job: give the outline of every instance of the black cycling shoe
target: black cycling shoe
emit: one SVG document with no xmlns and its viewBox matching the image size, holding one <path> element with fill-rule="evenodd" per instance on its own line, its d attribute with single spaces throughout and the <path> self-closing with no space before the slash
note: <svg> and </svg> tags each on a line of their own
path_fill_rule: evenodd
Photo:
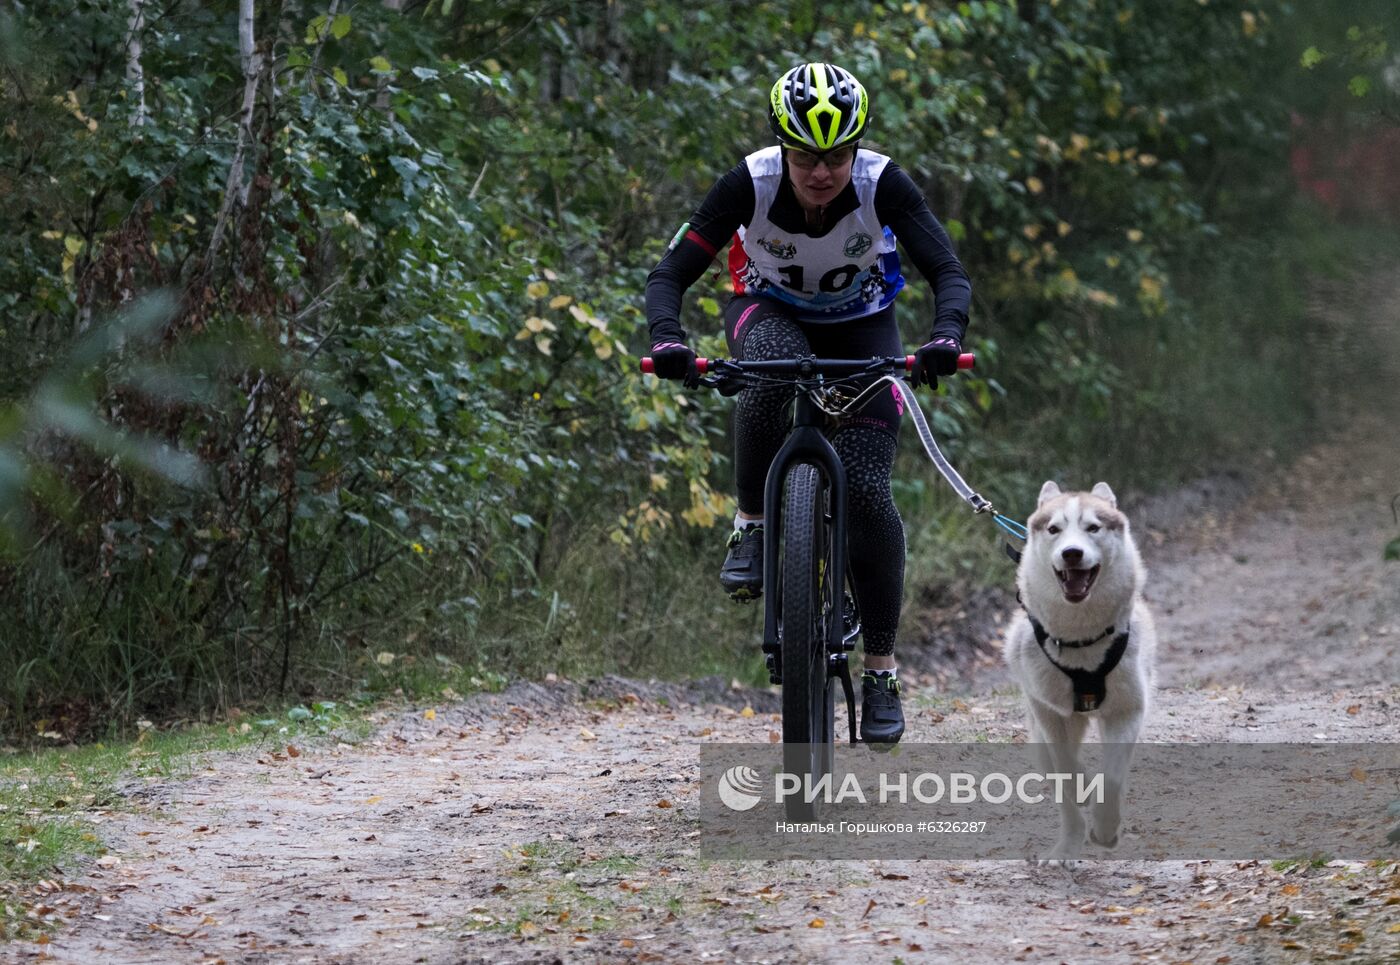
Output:
<svg viewBox="0 0 1400 965">
<path fill-rule="evenodd" d="M 862 710 L 860 720 L 860 735 L 863 742 L 870 745 L 892 745 L 898 743 L 905 729 L 905 724 L 900 701 L 900 687 L 898 678 L 868 673 L 862 674 Z"/>
<path fill-rule="evenodd" d="M 762 595 L 764 534 L 762 524 L 735 531 L 727 543 L 729 551 L 723 564 L 720 577 L 722 586 L 731 599 L 737 602 L 747 602 L 758 599 Z"/>
</svg>

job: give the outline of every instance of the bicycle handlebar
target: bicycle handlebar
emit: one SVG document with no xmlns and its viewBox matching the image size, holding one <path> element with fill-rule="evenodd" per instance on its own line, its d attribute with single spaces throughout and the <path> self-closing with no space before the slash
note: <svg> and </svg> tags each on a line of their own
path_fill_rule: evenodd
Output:
<svg viewBox="0 0 1400 965">
<path fill-rule="evenodd" d="M 700 358 L 696 359 L 697 372 L 703 376 L 713 369 L 728 366 L 742 372 L 760 372 L 777 375 L 830 376 L 847 376 L 860 374 L 886 366 L 903 366 L 905 372 L 913 372 L 916 356 L 908 355 L 903 357 L 893 356 L 861 360 L 809 358 L 805 359 L 752 361 Z M 963 352 L 958 359 L 958 370 L 971 370 L 975 363 L 975 354 Z M 654 364 L 651 356 L 640 359 L 642 373 L 654 375 Z"/>
</svg>

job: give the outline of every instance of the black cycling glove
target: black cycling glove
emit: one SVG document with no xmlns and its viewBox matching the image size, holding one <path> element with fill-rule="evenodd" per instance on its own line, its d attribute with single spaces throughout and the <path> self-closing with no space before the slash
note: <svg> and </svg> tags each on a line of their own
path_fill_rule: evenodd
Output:
<svg viewBox="0 0 1400 965">
<path fill-rule="evenodd" d="M 932 389 L 936 389 L 938 384 L 938 376 L 948 376 L 957 373 L 961 347 L 958 341 L 952 337 L 944 336 L 932 340 L 915 351 L 915 360 L 911 380 L 915 387 L 926 384 Z"/>
<path fill-rule="evenodd" d="M 699 376 L 696 366 L 696 355 L 688 346 L 680 342 L 671 341 L 654 344 L 651 348 L 651 357 L 653 361 L 653 371 L 659 378 L 673 380 L 682 380 L 686 386 L 692 388 L 697 385 Z"/>
</svg>

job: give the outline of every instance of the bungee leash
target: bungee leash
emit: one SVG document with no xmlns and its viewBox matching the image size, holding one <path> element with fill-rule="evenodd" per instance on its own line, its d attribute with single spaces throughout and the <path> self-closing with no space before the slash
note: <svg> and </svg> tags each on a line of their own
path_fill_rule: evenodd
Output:
<svg viewBox="0 0 1400 965">
<path fill-rule="evenodd" d="M 917 433 L 928 456 L 943 477 L 959 496 L 968 503 L 976 514 L 988 514 L 994 523 L 1012 537 L 1024 542 L 1029 534 L 1022 524 L 996 510 L 991 502 L 970 487 L 942 453 L 915 396 L 913 387 L 903 379 L 887 375 L 879 378 L 839 410 L 843 414 L 857 411 L 887 383 L 893 385 L 900 395 L 914 422 Z M 1013 559 L 1019 561 L 1019 552 L 1008 544 L 1006 550 Z"/>
</svg>

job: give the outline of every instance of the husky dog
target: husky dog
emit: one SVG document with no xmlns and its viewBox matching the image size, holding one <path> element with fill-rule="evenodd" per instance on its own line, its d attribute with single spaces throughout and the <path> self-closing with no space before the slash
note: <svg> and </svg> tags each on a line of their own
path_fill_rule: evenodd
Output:
<svg viewBox="0 0 1400 965">
<path fill-rule="evenodd" d="M 1087 829 L 1088 840 L 1109 849 L 1118 845 L 1123 797 L 1131 759 L 1153 691 L 1156 638 L 1152 618 L 1141 596 L 1145 572 L 1125 515 L 1118 510 L 1115 494 L 1107 484 L 1099 481 L 1089 493 L 1064 492 L 1051 480 L 1040 491 L 1037 508 L 1028 521 L 1028 540 L 1019 562 L 1017 585 L 1025 612 L 1014 618 L 1006 634 L 1003 657 L 1027 699 L 1030 739 L 1042 745 L 1043 766 L 1056 773 L 1078 773 L 1080 748 L 1089 718 L 1097 718 L 1104 755 L 1104 801 L 1093 803 Z M 1071 796 L 1061 804 L 1061 834 L 1046 863 L 1074 868 L 1086 837 L 1086 821 Z"/>
</svg>

